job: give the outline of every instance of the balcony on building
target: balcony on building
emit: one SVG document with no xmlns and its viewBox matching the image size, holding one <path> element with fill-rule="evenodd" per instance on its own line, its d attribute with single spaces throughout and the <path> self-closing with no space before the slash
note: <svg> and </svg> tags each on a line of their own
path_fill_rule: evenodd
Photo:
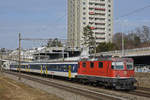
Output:
<svg viewBox="0 0 150 100">
<path fill-rule="evenodd" d="M 105 40 L 105 37 L 96 37 L 96 39 Z"/>
<path fill-rule="evenodd" d="M 96 13 L 92 12 L 89 12 L 90 15 L 94 15 Z"/>
<path fill-rule="evenodd" d="M 105 13 L 95 13 L 95 15 L 98 15 L 105 16 Z"/>
<path fill-rule="evenodd" d="M 96 22 L 95 25 L 105 25 L 105 23 L 100 23 Z"/>
<path fill-rule="evenodd" d="M 105 32 L 95 32 L 95 34 L 98 34 L 105 35 Z"/>
<path fill-rule="evenodd" d="M 95 30 L 105 30 L 104 26 L 103 28 L 101 27 L 100 27 L 95 27 Z"/>
<path fill-rule="evenodd" d="M 94 30 L 96 28 L 94 27 L 90 27 L 91 30 Z"/>
<path fill-rule="evenodd" d="M 95 3 L 95 6 L 105 6 L 105 3 Z"/>
<path fill-rule="evenodd" d="M 95 10 L 105 11 L 107 9 L 103 8 L 95 8 Z"/>
</svg>

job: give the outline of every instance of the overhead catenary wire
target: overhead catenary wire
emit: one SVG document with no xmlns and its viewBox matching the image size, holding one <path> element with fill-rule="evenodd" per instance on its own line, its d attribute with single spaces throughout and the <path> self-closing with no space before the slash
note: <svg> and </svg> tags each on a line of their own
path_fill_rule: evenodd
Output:
<svg viewBox="0 0 150 100">
<path fill-rule="evenodd" d="M 120 19 L 120 18 L 129 16 L 136 13 L 143 11 L 145 9 L 150 7 L 150 5 L 146 5 L 148 6 L 145 6 L 141 8 L 139 8 L 130 12 L 120 16 L 116 18 L 116 20 Z"/>
<path fill-rule="evenodd" d="M 115 22 L 120 21 L 118 20 L 124 17 L 130 16 L 136 13 L 138 13 L 148 8 L 150 8 L 150 4 L 148 5 L 147 5 L 143 7 L 136 9 L 130 12 L 120 16 L 114 19 L 117 21 Z"/>
<path fill-rule="evenodd" d="M 66 13 L 64 13 L 64 14 L 54 21 L 56 25 L 54 25 L 48 24 L 45 28 L 44 30 L 48 29 L 50 26 L 53 31 L 55 29 L 56 31 L 56 27 L 59 21 L 60 22 L 62 19 L 63 21 L 66 16 Z M 53 32 L 53 34 L 59 34 L 57 32 Z M 64 29 L 64 28 L 63 27 L 63 29 Z"/>
<path fill-rule="evenodd" d="M 130 12 L 120 16 L 115 19 L 118 20 L 121 18 L 133 15 L 133 14 L 143 11 L 145 9 L 150 7 L 150 4 L 141 8 L 139 8 Z M 123 57 L 125 53 L 124 50 L 125 46 L 124 48 L 124 41 L 123 32 L 122 35 L 122 55 Z"/>
</svg>

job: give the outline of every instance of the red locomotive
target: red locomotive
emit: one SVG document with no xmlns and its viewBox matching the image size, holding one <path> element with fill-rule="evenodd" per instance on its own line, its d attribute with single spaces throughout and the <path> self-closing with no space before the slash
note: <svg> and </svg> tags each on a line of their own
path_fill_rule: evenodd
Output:
<svg viewBox="0 0 150 100">
<path fill-rule="evenodd" d="M 130 58 L 109 58 L 105 59 L 99 58 L 101 59 L 89 60 L 84 60 L 79 62 L 78 69 L 78 73 L 77 77 L 81 79 L 81 81 L 86 82 L 88 81 L 99 85 L 100 84 L 105 86 L 106 87 L 111 87 L 117 89 L 135 89 L 134 84 L 136 81 L 134 77 L 134 71 L 133 60 Z"/>
</svg>

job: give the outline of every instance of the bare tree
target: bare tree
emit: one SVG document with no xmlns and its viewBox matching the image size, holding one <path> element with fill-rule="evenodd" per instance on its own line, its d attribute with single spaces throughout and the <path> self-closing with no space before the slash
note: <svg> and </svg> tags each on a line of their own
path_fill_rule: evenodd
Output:
<svg viewBox="0 0 150 100">
<path fill-rule="evenodd" d="M 89 25 L 83 28 L 83 38 L 82 36 L 83 40 L 83 44 L 81 45 L 85 45 L 84 46 L 89 48 L 89 52 L 92 53 L 94 50 L 96 45 L 94 44 L 96 44 L 95 37 L 93 35 L 94 33 Z"/>
</svg>

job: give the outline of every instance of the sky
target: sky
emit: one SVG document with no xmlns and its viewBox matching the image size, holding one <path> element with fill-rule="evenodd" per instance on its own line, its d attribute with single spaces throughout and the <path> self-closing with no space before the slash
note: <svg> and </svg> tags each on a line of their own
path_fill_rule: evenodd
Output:
<svg viewBox="0 0 150 100">
<path fill-rule="evenodd" d="M 21 33 L 23 39 L 24 38 L 59 38 L 66 39 L 67 37 L 67 0 L 0 0 L 0 48 L 3 48 L 14 49 L 18 47 L 18 33 Z M 126 17 L 119 17 L 125 14 L 129 13 L 139 8 L 146 7 L 144 6 L 150 5 L 150 0 L 114 0 L 114 33 L 122 31 L 126 32 L 129 31 L 133 30 L 137 27 L 144 25 L 150 26 L 150 15 L 149 10 L 150 12 L 150 7 L 143 10 L 139 12 Z M 31 43 L 25 43 L 25 45 L 29 45 Z M 39 43 L 35 44 L 31 44 L 34 45 L 38 45 Z"/>
</svg>

